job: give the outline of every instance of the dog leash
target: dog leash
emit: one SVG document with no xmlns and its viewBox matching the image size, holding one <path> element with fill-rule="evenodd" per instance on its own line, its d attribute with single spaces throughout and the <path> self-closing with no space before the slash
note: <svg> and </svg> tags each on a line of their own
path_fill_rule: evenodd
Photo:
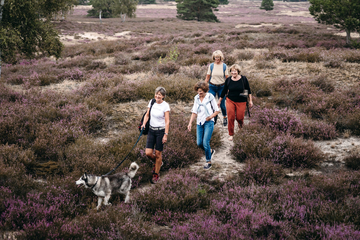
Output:
<svg viewBox="0 0 360 240">
<path fill-rule="evenodd" d="M 136 142 L 132 148 L 122 161 L 112 170 L 106 174 L 104 175 L 101 176 L 106 176 L 113 172 L 124 162 L 135 147 L 139 141 L 143 133 L 144 128 L 142 128 L 139 136 Z"/>
</svg>

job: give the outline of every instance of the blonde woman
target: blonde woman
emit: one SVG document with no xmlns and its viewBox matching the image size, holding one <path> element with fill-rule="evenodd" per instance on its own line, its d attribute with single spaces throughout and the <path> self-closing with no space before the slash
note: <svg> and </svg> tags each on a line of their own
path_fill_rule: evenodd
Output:
<svg viewBox="0 0 360 240">
<path fill-rule="evenodd" d="M 192 114 L 187 128 L 191 132 L 192 123 L 195 118 L 197 119 L 197 145 L 205 151 L 206 161 L 204 168 L 206 170 L 210 169 L 212 165 L 211 162 L 213 156 L 216 150 L 210 148 L 210 142 L 214 128 L 214 117 L 218 115 L 219 111 L 215 98 L 210 92 L 208 94 L 209 86 L 206 82 L 201 81 L 195 84 L 194 89 L 198 94 L 194 97 L 194 104 L 192 110 Z"/>
<path fill-rule="evenodd" d="M 227 95 L 226 106 L 229 121 L 228 125 L 229 139 L 231 142 L 233 139 L 235 123 L 235 118 L 238 123 L 240 129 L 242 127 L 245 114 L 246 106 L 246 102 L 249 101 L 249 107 L 250 109 L 253 105 L 251 92 L 248 80 L 245 76 L 240 75 L 241 69 L 238 64 L 235 64 L 230 67 L 231 76 L 227 78 L 223 91 L 218 102 L 218 106 L 224 97 Z"/>
<path fill-rule="evenodd" d="M 209 85 L 209 93 L 211 93 L 214 97 L 218 96 L 219 99 L 224 89 L 225 80 L 228 78 L 229 74 L 227 66 L 223 61 L 224 61 L 224 57 L 223 53 L 219 50 L 217 50 L 212 54 L 212 58 L 214 61 L 214 63 L 211 63 L 209 66 L 206 77 L 205 82 L 210 84 Z M 221 112 L 222 110 L 223 120 L 223 126 L 227 126 L 228 123 L 227 118 L 227 113 L 225 103 L 225 98 L 223 98 L 220 104 Z"/>
<path fill-rule="evenodd" d="M 166 90 L 162 87 L 158 87 L 155 91 L 155 101 L 151 108 L 152 101 L 151 99 L 148 105 L 148 110 L 144 118 L 142 128 L 144 128 L 150 116 L 150 125 L 149 132 L 147 137 L 146 148 L 145 153 L 148 158 L 153 161 L 154 165 L 153 170 L 153 175 L 151 183 L 156 184 L 159 180 L 159 172 L 162 165 L 162 153 L 164 144 L 167 142 L 168 138 L 170 118 L 169 116 L 170 108 L 168 103 L 164 101 L 166 94 Z M 155 155 L 154 152 L 154 147 L 155 149 Z"/>
</svg>

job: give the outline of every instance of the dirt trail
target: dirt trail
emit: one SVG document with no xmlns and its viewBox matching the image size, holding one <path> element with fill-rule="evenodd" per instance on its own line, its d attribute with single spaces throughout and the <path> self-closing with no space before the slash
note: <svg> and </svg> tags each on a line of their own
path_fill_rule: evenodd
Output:
<svg viewBox="0 0 360 240">
<path fill-rule="evenodd" d="M 220 129 L 221 135 L 222 146 L 216 150 L 215 154 L 212 160 L 212 168 L 209 170 L 204 170 L 203 167 L 206 161 L 204 156 L 197 162 L 189 166 L 190 170 L 194 171 L 200 175 L 205 173 L 205 172 L 209 171 L 212 178 L 212 180 L 218 179 L 221 181 L 225 181 L 229 179 L 240 171 L 244 168 L 245 164 L 237 162 L 231 155 L 230 150 L 233 145 L 233 142 L 228 140 L 228 136 L 229 138 L 227 127 L 224 127 L 222 124 L 223 119 L 221 115 L 219 115 L 218 123 L 214 126 Z"/>
</svg>

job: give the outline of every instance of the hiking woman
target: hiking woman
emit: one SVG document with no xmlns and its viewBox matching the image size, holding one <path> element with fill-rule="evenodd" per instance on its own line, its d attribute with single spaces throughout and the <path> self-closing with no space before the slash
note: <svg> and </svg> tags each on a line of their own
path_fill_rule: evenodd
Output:
<svg viewBox="0 0 360 240">
<path fill-rule="evenodd" d="M 218 102 L 218 106 L 221 104 L 221 100 L 227 95 L 226 106 L 228 117 L 229 122 L 228 123 L 229 140 L 232 141 L 234 133 L 235 119 L 238 122 L 239 128 L 242 128 L 245 114 L 246 106 L 247 101 L 249 101 L 249 107 L 250 109 L 253 105 L 251 92 L 248 80 L 245 76 L 240 75 L 241 70 L 239 64 L 235 64 L 230 67 L 231 76 L 227 78 L 225 84 L 224 89 L 222 93 Z"/>
<path fill-rule="evenodd" d="M 211 93 L 215 98 L 217 94 L 219 99 L 223 91 L 225 80 L 229 75 L 228 69 L 226 64 L 223 62 L 224 58 L 223 54 L 220 50 L 216 50 L 212 55 L 212 59 L 214 60 L 214 63 L 211 63 L 209 66 L 206 77 L 205 82 L 210 84 L 209 85 L 209 93 Z M 227 113 L 225 103 L 225 98 L 223 98 L 220 105 L 223 117 L 223 126 L 227 126 L 228 122 L 227 117 Z"/>
<path fill-rule="evenodd" d="M 150 113 L 150 126 L 147 138 L 146 147 L 145 153 L 148 158 L 154 162 L 153 170 L 153 175 L 151 183 L 155 184 L 159 179 L 159 172 L 162 165 L 162 157 L 163 145 L 168 141 L 169 125 L 170 121 L 169 116 L 170 108 L 168 103 L 164 101 L 166 94 L 166 90 L 162 87 L 158 87 L 155 91 L 155 101 L 152 106 L 152 101 L 151 99 L 148 105 L 148 110 L 144 118 L 142 128 L 145 128 L 146 123 L 149 119 L 149 111 Z M 154 152 L 154 146 L 155 148 L 155 155 Z"/>
<path fill-rule="evenodd" d="M 214 127 L 214 117 L 218 115 L 219 109 L 214 96 L 210 93 L 208 93 L 209 89 L 209 84 L 202 81 L 195 84 L 194 89 L 198 94 L 194 97 L 194 104 L 192 110 L 192 114 L 187 128 L 191 132 L 192 123 L 195 118 L 197 118 L 197 145 L 205 151 L 206 161 L 204 168 L 206 170 L 211 169 L 211 161 L 214 154 L 215 150 L 210 148 L 210 142 Z"/>
</svg>

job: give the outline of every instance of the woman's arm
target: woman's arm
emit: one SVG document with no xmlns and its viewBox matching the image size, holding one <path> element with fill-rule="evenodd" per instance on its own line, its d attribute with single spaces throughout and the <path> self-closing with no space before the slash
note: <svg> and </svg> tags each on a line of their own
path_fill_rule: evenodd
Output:
<svg viewBox="0 0 360 240">
<path fill-rule="evenodd" d="M 164 134 L 162 142 L 165 143 L 167 142 L 167 138 L 169 131 L 169 126 L 170 122 L 169 111 L 165 112 L 165 134 Z"/>
<path fill-rule="evenodd" d="M 210 79 L 210 75 L 207 74 L 206 77 L 205 82 L 208 83 Z"/>
<path fill-rule="evenodd" d="M 191 131 L 191 128 L 193 120 L 196 118 L 197 114 L 196 113 L 192 113 L 189 123 L 187 128 L 188 128 L 189 131 Z"/>
<path fill-rule="evenodd" d="M 149 107 L 144 117 L 143 126 L 142 124 L 141 128 L 145 128 L 145 126 L 147 122 L 149 119 L 149 113 L 150 109 Z"/>
<path fill-rule="evenodd" d="M 249 104 L 250 109 L 253 105 L 252 99 L 252 95 L 250 93 L 248 96 Z"/>
</svg>

